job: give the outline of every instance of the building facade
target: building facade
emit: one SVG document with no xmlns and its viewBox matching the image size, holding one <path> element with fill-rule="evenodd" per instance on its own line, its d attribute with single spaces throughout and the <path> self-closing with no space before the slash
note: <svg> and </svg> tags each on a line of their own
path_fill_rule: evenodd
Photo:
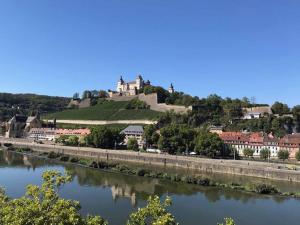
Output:
<svg viewBox="0 0 300 225">
<path fill-rule="evenodd" d="M 132 96 L 137 95 L 139 90 L 148 85 L 151 85 L 151 83 L 149 80 L 145 82 L 142 77 L 141 75 L 138 75 L 135 81 L 127 82 L 124 81 L 122 75 L 121 77 L 117 84 L 116 92 L 123 96 Z"/>
<path fill-rule="evenodd" d="M 129 126 L 120 133 L 126 134 L 125 135 L 124 144 L 127 144 L 128 140 L 131 139 L 136 139 L 138 143 L 140 149 L 141 148 L 142 148 L 144 144 L 143 136 L 144 132 L 143 127 L 141 126 L 136 125 L 133 125 Z"/>
<path fill-rule="evenodd" d="M 223 132 L 219 134 L 219 135 L 222 140 L 227 144 L 233 147 L 238 151 L 239 155 L 243 156 L 243 152 L 245 148 L 249 148 L 254 150 L 254 157 L 260 157 L 260 151 L 265 148 L 270 150 L 270 157 L 274 158 L 278 157 L 278 152 L 281 150 L 285 150 L 289 151 L 289 157 L 294 160 L 296 152 L 300 150 L 300 134 L 287 135 L 282 138 L 277 138 L 270 134 L 268 135 L 261 132 L 250 133 L 236 132 Z"/>
</svg>

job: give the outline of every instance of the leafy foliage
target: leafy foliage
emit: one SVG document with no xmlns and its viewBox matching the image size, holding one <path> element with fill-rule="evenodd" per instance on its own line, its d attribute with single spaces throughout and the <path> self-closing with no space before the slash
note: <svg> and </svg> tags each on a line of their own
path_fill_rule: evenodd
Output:
<svg viewBox="0 0 300 225">
<path fill-rule="evenodd" d="M 154 225 L 174 225 L 176 224 L 174 216 L 167 211 L 166 208 L 170 206 L 172 203 L 171 198 L 167 197 L 164 202 L 161 202 L 158 196 L 154 196 L 156 197 L 151 197 L 148 199 L 148 203 L 146 207 L 140 209 L 135 213 L 133 213 L 130 217 L 129 222 L 128 220 L 127 225 L 145 225 L 149 224 Z"/>
<path fill-rule="evenodd" d="M 287 150 L 279 150 L 278 153 L 278 158 L 282 160 L 286 160 L 289 159 L 289 151 Z"/>
<path fill-rule="evenodd" d="M 47 171 L 42 174 L 43 182 L 42 186 L 28 185 L 26 195 L 18 199 L 10 199 L 5 195 L 4 191 L 0 191 L 0 224 L 23 225 L 29 224 L 32 225 L 57 224 L 72 225 L 105 225 L 108 223 L 99 216 L 94 217 L 90 216 L 85 218 L 81 216 L 79 212 L 80 208 L 79 202 L 71 200 L 66 200 L 59 197 L 58 192 L 60 187 L 71 180 L 71 177 L 67 175 L 63 176 L 60 172 L 54 171 Z"/>
<path fill-rule="evenodd" d="M 13 115 L 18 114 L 30 115 L 38 112 L 43 114 L 48 113 L 56 112 L 65 109 L 68 104 L 70 100 L 69 98 L 59 97 L 55 97 L 42 95 L 28 94 L 18 94 L 0 93 L 0 121 L 6 121 L 12 117 Z"/>
<path fill-rule="evenodd" d="M 127 142 L 127 149 L 129 150 L 138 151 L 139 149 L 139 147 L 137 139 L 133 138 L 130 138 Z"/>
<path fill-rule="evenodd" d="M 267 148 L 263 148 L 262 150 L 261 148 L 260 154 L 260 158 L 264 160 L 268 159 L 269 158 L 271 153 L 269 149 Z"/>
<path fill-rule="evenodd" d="M 124 134 L 121 134 L 119 129 L 112 129 L 105 127 L 93 127 L 92 129 L 91 127 L 91 132 L 86 138 L 86 144 L 89 146 L 91 146 L 99 148 L 114 148 L 116 144 L 123 142 L 124 138 Z"/>
<path fill-rule="evenodd" d="M 206 132 L 208 131 L 200 131 L 195 140 L 195 150 L 198 154 L 209 157 L 214 158 L 218 156 L 227 156 L 223 154 L 224 147 L 224 143 L 223 142 L 217 134 Z"/>
<path fill-rule="evenodd" d="M 249 158 L 253 157 L 254 153 L 254 150 L 250 148 L 245 148 L 243 151 L 244 156 L 248 158 Z"/>
</svg>

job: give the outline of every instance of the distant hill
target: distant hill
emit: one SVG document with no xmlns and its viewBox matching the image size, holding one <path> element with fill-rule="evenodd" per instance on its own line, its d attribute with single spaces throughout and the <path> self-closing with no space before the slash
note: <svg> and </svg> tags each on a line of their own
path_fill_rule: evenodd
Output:
<svg viewBox="0 0 300 225">
<path fill-rule="evenodd" d="M 70 100 L 69 98 L 61 97 L 57 97 L 41 95 L 31 94 L 20 94 L 0 93 L 0 121 L 6 121 L 10 119 L 14 115 L 18 113 L 29 115 L 33 112 L 35 113 L 38 112 L 44 114 L 61 111 L 66 108 Z"/>
<path fill-rule="evenodd" d="M 149 109 L 127 109 L 129 102 L 125 101 L 121 101 L 117 102 L 113 101 L 105 101 L 98 104 L 87 108 L 75 109 L 70 109 L 55 113 L 49 114 L 43 117 L 45 119 L 53 119 L 55 118 L 59 120 L 140 120 L 145 119 L 152 120 L 157 119 L 160 113 Z"/>
</svg>

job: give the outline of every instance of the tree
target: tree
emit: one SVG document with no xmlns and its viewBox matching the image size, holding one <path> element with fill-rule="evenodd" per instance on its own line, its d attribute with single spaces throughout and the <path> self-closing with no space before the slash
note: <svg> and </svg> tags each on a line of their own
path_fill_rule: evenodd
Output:
<svg viewBox="0 0 300 225">
<path fill-rule="evenodd" d="M 289 151 L 287 150 L 279 150 L 278 153 L 278 158 L 284 161 L 285 160 L 289 159 Z"/>
<path fill-rule="evenodd" d="M 292 111 L 293 115 L 294 122 L 296 126 L 297 132 L 300 132 L 300 105 L 298 105 L 294 107 Z"/>
<path fill-rule="evenodd" d="M 127 144 L 127 149 L 130 150 L 138 151 L 139 149 L 139 147 L 137 139 L 133 138 L 129 138 L 131 139 L 128 139 Z"/>
<path fill-rule="evenodd" d="M 217 224 L 220 225 L 235 225 L 235 223 L 233 219 L 229 218 L 225 218 L 224 221 L 224 223 L 222 224 Z"/>
<path fill-rule="evenodd" d="M 300 161 L 300 149 L 298 152 L 297 150 L 295 157 L 297 160 L 298 161 Z"/>
<path fill-rule="evenodd" d="M 100 99 L 101 98 L 107 98 L 108 97 L 108 93 L 106 91 L 102 90 L 100 90 L 98 95 Z"/>
<path fill-rule="evenodd" d="M 4 191 L 0 191 L 0 224 L 13 224 L 11 225 L 26 224 L 38 225 L 45 224 L 54 224 L 77 225 L 107 225 L 107 222 L 98 216 L 95 217 L 89 216 L 85 218 L 80 215 L 80 206 L 79 202 L 71 200 L 66 200 L 59 197 L 58 192 L 60 187 L 71 180 L 70 175 L 63 175 L 59 172 L 55 171 L 47 171 L 42 174 L 43 182 L 42 186 L 32 185 L 28 185 L 27 188 L 26 195 L 18 199 L 9 199 L 6 195 Z"/>
<path fill-rule="evenodd" d="M 289 114 L 290 112 L 290 110 L 287 104 L 284 104 L 280 102 L 276 102 L 272 105 L 271 109 L 274 114 L 284 115 L 285 114 Z"/>
<path fill-rule="evenodd" d="M 146 207 L 140 209 L 136 212 L 132 214 L 131 215 L 129 220 L 126 225 L 145 225 L 149 224 L 156 225 L 175 225 L 177 224 L 173 215 L 168 212 L 166 208 L 170 206 L 172 203 L 171 198 L 167 197 L 164 202 L 161 202 L 158 196 L 154 196 L 156 197 L 151 197 L 148 199 L 148 203 Z"/>
<path fill-rule="evenodd" d="M 245 148 L 243 151 L 244 156 L 248 158 L 252 158 L 254 154 L 254 150 L 250 148 Z"/>
<path fill-rule="evenodd" d="M 91 129 L 91 133 L 86 137 L 87 145 L 92 146 L 98 148 L 107 148 L 111 149 L 115 147 L 115 144 L 119 144 L 119 143 L 123 142 L 124 138 L 125 138 L 124 134 L 120 133 L 120 130 L 110 129 L 106 127 L 94 127 Z"/>
<path fill-rule="evenodd" d="M 217 134 L 208 132 L 204 130 L 202 131 L 200 131 L 195 140 L 195 152 L 201 155 L 206 156 L 212 158 L 214 158 L 222 155 L 224 144 L 223 142 Z"/>
<path fill-rule="evenodd" d="M 187 151 L 185 150 L 193 149 L 194 147 L 194 139 L 196 132 L 192 129 L 188 128 L 187 126 L 181 125 L 172 124 L 170 125 L 165 127 L 160 130 L 160 137 L 158 143 L 158 147 L 163 150 L 167 151 L 169 154 L 180 153 Z"/>
<path fill-rule="evenodd" d="M 268 159 L 269 158 L 271 153 L 269 149 L 267 148 L 263 148 L 262 150 L 261 148 L 260 154 L 260 158 L 264 160 Z"/>
<path fill-rule="evenodd" d="M 148 146 L 149 145 L 157 144 L 157 142 L 159 138 L 158 134 L 156 133 L 156 129 L 155 125 L 151 124 L 150 125 L 146 125 L 144 128 L 144 134 L 143 136 L 146 141 L 146 145 Z"/>
</svg>

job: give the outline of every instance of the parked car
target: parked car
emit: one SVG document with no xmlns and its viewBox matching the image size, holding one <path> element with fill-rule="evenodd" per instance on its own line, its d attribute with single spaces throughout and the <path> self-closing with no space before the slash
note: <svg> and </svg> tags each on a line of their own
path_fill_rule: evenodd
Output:
<svg viewBox="0 0 300 225">
<path fill-rule="evenodd" d="M 194 152 L 190 152 L 189 155 L 192 156 L 196 156 L 198 154 Z"/>
<path fill-rule="evenodd" d="M 154 153 L 161 154 L 161 150 L 157 149 L 147 149 L 146 152 L 150 153 Z"/>
</svg>

